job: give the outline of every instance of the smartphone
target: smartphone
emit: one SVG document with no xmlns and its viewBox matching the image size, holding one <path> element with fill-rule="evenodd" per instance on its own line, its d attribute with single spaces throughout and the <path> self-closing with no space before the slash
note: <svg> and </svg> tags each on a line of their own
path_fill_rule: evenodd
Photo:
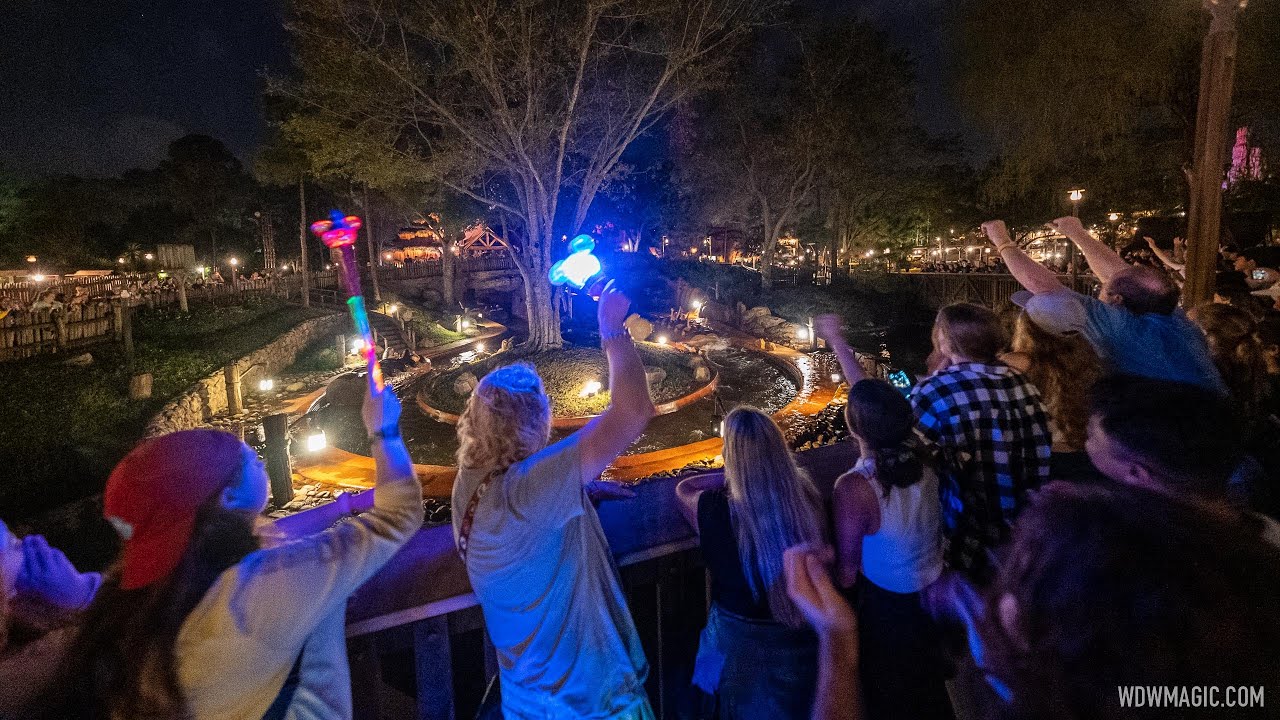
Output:
<svg viewBox="0 0 1280 720">
<path fill-rule="evenodd" d="M 910 376 L 903 370 L 898 370 L 888 375 L 888 380 L 891 385 L 896 388 L 905 395 L 909 394 L 912 387 L 912 382 Z"/>
<path fill-rule="evenodd" d="M 1254 269 L 1252 272 L 1252 279 L 1259 281 L 1266 280 L 1268 275 L 1264 269 Z"/>
</svg>

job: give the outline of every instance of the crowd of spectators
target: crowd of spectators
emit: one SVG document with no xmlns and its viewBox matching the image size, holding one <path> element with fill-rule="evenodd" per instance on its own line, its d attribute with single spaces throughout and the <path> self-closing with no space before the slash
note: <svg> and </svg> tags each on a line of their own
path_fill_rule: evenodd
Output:
<svg viewBox="0 0 1280 720">
<path fill-rule="evenodd" d="M 931 273 L 970 273 L 993 274 L 1004 274 L 1008 272 L 1007 268 L 1000 258 L 996 257 L 977 262 L 968 260 L 956 261 L 931 261 L 923 263 L 920 267 L 920 272 Z"/>
<path fill-rule="evenodd" d="M 1274 321 L 1228 303 L 1183 311 L 1177 279 L 1149 265 L 1131 265 L 1069 217 L 1054 221 L 1103 284 L 1097 298 L 1075 293 L 1013 243 L 1001 221 L 983 226 L 994 250 L 1022 286 L 1011 333 L 997 313 L 968 303 L 943 307 L 935 319 L 928 373 L 906 392 L 866 374 L 834 315 L 815 318 L 814 329 L 835 353 L 850 390 L 842 411 L 859 459 L 836 481 L 829 506 L 789 449 L 781 430 L 764 412 L 741 406 L 724 418 L 724 473 L 686 478 L 674 498 L 698 536 L 709 575 L 709 610 L 684 711 L 691 718 L 1014 718 L 1080 720 L 1182 716 L 1163 706 L 1126 706 L 1124 688 L 1199 688 L 1220 703 L 1241 687 L 1276 692 L 1280 659 L 1280 525 L 1277 521 L 1276 385 L 1280 380 L 1280 337 Z M 344 718 L 353 712 L 341 621 L 345 601 L 422 523 L 421 493 L 399 433 L 395 394 L 371 388 L 363 412 L 377 470 L 377 489 L 363 513 L 318 535 L 280 544 L 254 530 L 268 486 L 260 460 L 232 435 L 193 430 L 146 441 L 117 466 L 107 485 L 103 512 L 124 539 L 120 560 L 101 577 L 79 573 L 41 540 L 4 538 L 0 567 L 0 717 Z M 481 717 L 653 719 L 645 684 L 650 669 L 593 502 L 629 492 L 598 477 L 640 435 L 654 414 L 642 363 L 624 325 L 629 300 L 610 285 L 597 306 L 612 403 L 582 430 L 551 444 L 551 406 L 533 366 L 518 363 L 488 373 L 473 392 L 459 421 L 458 475 L 453 490 L 453 535 L 496 652 L 498 674 Z M 1232 716 L 1276 717 L 1265 703 Z M 24 608 L 38 604 L 55 609 L 37 623 Z M 279 597 L 307 597 L 283 607 Z"/>
</svg>

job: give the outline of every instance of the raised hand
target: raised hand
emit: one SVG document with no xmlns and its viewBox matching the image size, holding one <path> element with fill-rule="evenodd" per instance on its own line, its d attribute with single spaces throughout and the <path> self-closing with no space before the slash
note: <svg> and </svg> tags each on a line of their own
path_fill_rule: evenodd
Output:
<svg viewBox="0 0 1280 720">
<path fill-rule="evenodd" d="M 1012 245 L 1013 242 L 1004 221 L 1000 220 L 992 220 L 982 224 L 981 228 L 984 234 L 997 250 L 999 250 L 1008 245 Z"/>
<path fill-rule="evenodd" d="M 821 557 L 821 551 L 802 545 L 787 549 L 784 554 L 784 570 L 788 595 L 820 636 L 856 635 L 857 627 L 856 618 L 852 609 L 835 587 Z M 826 548 L 824 553 L 830 556 L 830 549 Z"/>
<path fill-rule="evenodd" d="M 366 431 L 370 436 L 380 432 L 386 435 L 394 435 L 399 433 L 398 425 L 401 413 L 401 405 L 393 389 L 389 386 L 379 393 L 368 389 L 362 408 L 362 415 Z"/>
<path fill-rule="evenodd" d="M 829 346 L 834 346 L 835 344 L 844 340 L 842 319 L 837 315 L 828 313 L 814 317 L 813 321 L 814 331 L 817 336 L 828 343 Z"/>
<path fill-rule="evenodd" d="M 610 280 L 603 290 L 598 303 L 597 311 L 600 333 L 605 334 L 612 334 L 622 331 L 630 308 L 630 300 L 620 290 L 615 287 L 615 281 Z"/>
<path fill-rule="evenodd" d="M 23 563 L 17 578 L 16 593 L 37 599 L 63 611 L 75 611 L 83 609 L 91 602 L 101 582 L 100 576 L 96 573 L 79 573 L 62 551 L 48 545 L 44 537 L 35 534 L 22 539 Z"/>
<path fill-rule="evenodd" d="M 1072 216 L 1066 216 L 1052 221 L 1049 225 L 1056 231 L 1069 238 L 1073 238 L 1082 234 L 1088 234 L 1079 218 Z"/>
</svg>

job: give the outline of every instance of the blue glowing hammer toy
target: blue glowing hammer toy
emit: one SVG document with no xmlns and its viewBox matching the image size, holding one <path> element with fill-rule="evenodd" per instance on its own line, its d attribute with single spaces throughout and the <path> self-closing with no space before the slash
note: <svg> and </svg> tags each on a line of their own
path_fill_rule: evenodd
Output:
<svg viewBox="0 0 1280 720">
<path fill-rule="evenodd" d="M 579 290 L 586 290 L 587 295 L 598 301 L 609 278 L 603 273 L 600 261 L 592 253 L 596 243 L 589 234 L 580 234 L 572 239 L 569 244 L 569 254 L 566 258 L 555 263 L 549 271 L 549 281 L 556 286 L 568 284 Z"/>
</svg>

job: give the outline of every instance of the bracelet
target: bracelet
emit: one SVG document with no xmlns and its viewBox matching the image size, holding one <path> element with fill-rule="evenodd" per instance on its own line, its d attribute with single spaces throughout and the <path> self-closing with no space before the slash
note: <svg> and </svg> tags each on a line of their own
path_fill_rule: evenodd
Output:
<svg viewBox="0 0 1280 720">
<path fill-rule="evenodd" d="M 623 338 L 630 339 L 630 334 L 628 330 L 624 328 L 625 329 L 610 333 L 601 333 L 601 342 L 600 340 L 602 346 L 611 341 Z"/>
<path fill-rule="evenodd" d="M 996 247 L 997 254 L 1001 254 L 1005 249 L 1017 248 L 1016 244 L 1012 243 L 1006 243 Z"/>
<path fill-rule="evenodd" d="M 381 440 L 400 439 L 401 437 L 400 431 L 398 427 L 394 427 L 389 429 L 382 429 L 373 433 L 369 437 L 370 441 L 381 439 Z"/>
</svg>

